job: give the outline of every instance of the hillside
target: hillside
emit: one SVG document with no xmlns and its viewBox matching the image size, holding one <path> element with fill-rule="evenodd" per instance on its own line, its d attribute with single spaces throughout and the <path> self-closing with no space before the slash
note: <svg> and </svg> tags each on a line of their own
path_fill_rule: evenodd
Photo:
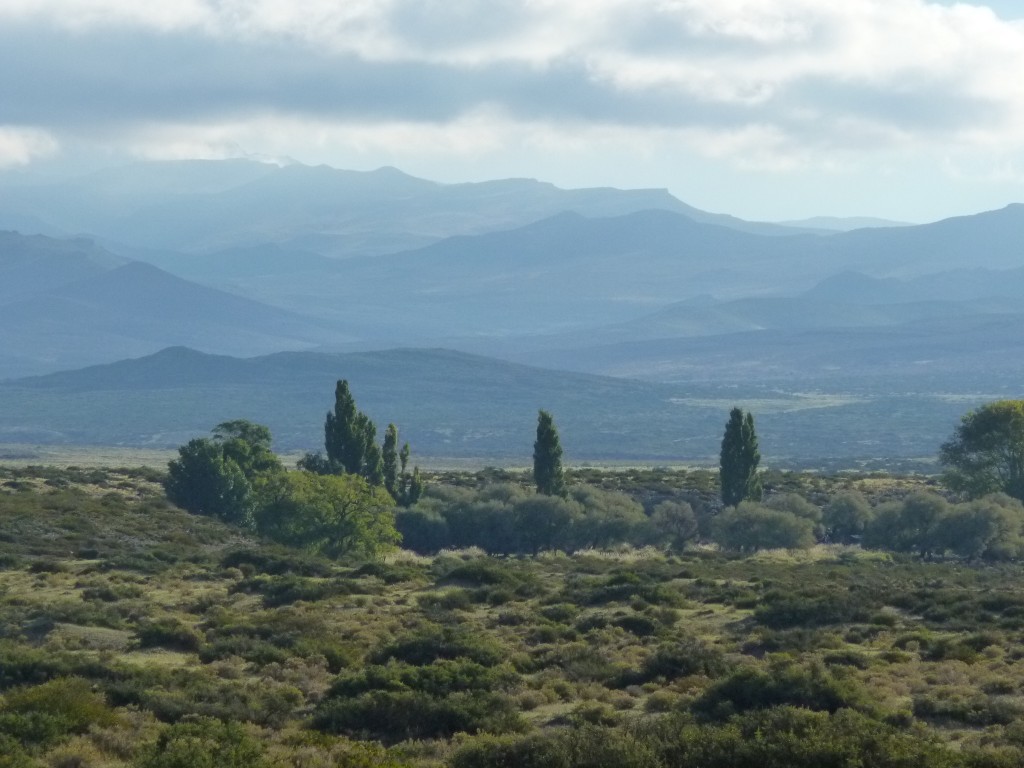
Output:
<svg viewBox="0 0 1024 768">
<path fill-rule="evenodd" d="M 183 280 L 147 264 L 136 261 L 106 269 L 81 257 L 66 271 L 55 273 L 51 286 L 34 285 L 30 277 L 52 272 L 52 258 L 34 256 L 23 265 L 21 286 L 35 287 L 31 297 L 0 304 L 0 325 L 5 329 L 0 339 L 0 368 L 5 378 L 149 353 L 171 344 L 191 344 L 207 350 L 249 354 L 312 346 L 329 340 L 337 341 L 341 336 L 320 323 L 240 297 Z M 72 272 L 86 276 L 63 282 Z"/>
<path fill-rule="evenodd" d="M 337 379 L 348 378 L 358 402 L 382 430 L 389 421 L 398 424 L 417 456 L 529 463 L 538 408 L 555 413 L 568 460 L 715 461 L 728 409 L 739 403 L 756 410 L 763 454 L 772 466 L 857 466 L 933 455 L 966 408 L 985 399 L 984 394 L 949 398 L 944 392 L 895 394 L 885 391 L 812 390 L 806 386 L 761 386 L 752 381 L 660 384 L 530 367 L 446 350 L 411 349 L 349 354 L 295 352 L 245 359 L 209 355 L 178 347 L 139 359 L 0 384 L 0 441 L 14 443 L 80 444 L 174 447 L 228 419 L 245 418 L 270 426 L 280 450 L 314 450 L 322 446 L 323 422 Z"/>
<path fill-rule="evenodd" d="M 252 530 L 181 510 L 167 502 L 153 470 L 0 467 L 5 534 L 0 538 L 0 694 L 0 757 L 11 766 L 283 768 L 289 766 L 456 768 L 523 765 L 604 768 L 869 765 L 874 768 L 1019 766 L 1024 756 L 1014 725 L 1024 711 L 1020 637 L 1021 571 L 1014 563 L 937 558 L 924 561 L 906 554 L 839 544 L 744 554 L 676 541 L 644 509 L 665 501 L 704 522 L 718 518 L 713 473 L 660 470 L 584 473 L 579 478 L 605 487 L 574 487 L 581 501 L 570 533 L 603 537 L 606 546 L 580 548 L 567 538 L 537 555 L 500 556 L 512 536 L 528 541 L 538 532 L 524 523 L 538 503 L 519 472 L 432 474 L 426 504 L 397 516 L 408 549 L 369 562 L 351 554 L 339 558 L 271 542 Z M 907 509 L 921 478 L 769 474 L 769 491 L 799 491 L 812 511 L 853 489 L 877 507 Z M 437 550 L 424 535 L 432 520 L 459 537 L 489 536 L 481 547 Z M 513 520 L 512 525 L 463 526 L 467 508 L 484 518 Z M 639 550 L 616 542 L 630 533 L 659 543 Z M 1003 510 L 1019 529 L 1019 506 Z"/>
<path fill-rule="evenodd" d="M 443 184 L 413 177 L 391 167 L 365 172 L 294 163 L 281 166 L 248 160 L 139 163 L 98 172 L 58 184 L 0 186 L 0 207 L 11 220 L 67 231 L 85 231 L 126 245 L 203 252 L 268 242 L 335 255 L 375 254 L 411 248 L 454 235 L 514 228 L 561 212 L 572 211 L 591 216 L 611 216 L 648 209 L 672 210 L 722 225 L 767 234 L 789 233 L 792 229 L 772 224 L 758 224 L 689 207 L 663 190 L 621 190 L 609 188 L 566 190 L 531 179 L 505 179 L 477 183 Z"/>
<path fill-rule="evenodd" d="M 56 239 L 43 236 L 27 236 L 11 231 L 0 231 L 0 304 L 22 300 L 101 273 L 125 264 L 127 260 L 109 252 L 87 239 Z"/>
</svg>

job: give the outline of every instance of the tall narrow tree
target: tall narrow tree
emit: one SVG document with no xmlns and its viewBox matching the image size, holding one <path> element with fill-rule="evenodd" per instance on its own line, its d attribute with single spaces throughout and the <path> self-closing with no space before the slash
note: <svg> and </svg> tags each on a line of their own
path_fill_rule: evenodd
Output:
<svg viewBox="0 0 1024 768">
<path fill-rule="evenodd" d="M 538 493 L 555 496 L 564 496 L 566 492 L 562 462 L 562 450 L 558 433 L 551 414 L 541 409 L 539 413 L 533 459 L 533 475 Z"/>
<path fill-rule="evenodd" d="M 760 500 L 762 495 L 761 483 L 757 472 L 760 456 L 752 414 L 748 413 L 737 407 L 732 410 L 726 426 L 721 446 L 720 465 L 720 480 L 722 501 L 727 506 L 734 506 L 745 500 Z"/>
<path fill-rule="evenodd" d="M 397 500 L 399 495 L 399 486 L 398 431 L 396 426 L 392 423 L 386 428 L 382 449 L 382 462 L 383 484 L 386 490 Z"/>
<path fill-rule="evenodd" d="M 334 411 L 328 412 L 325 423 L 325 446 L 328 462 L 348 474 L 363 474 L 366 447 L 365 424 L 366 418 L 358 411 L 347 380 L 339 380 L 336 385 Z"/>
</svg>

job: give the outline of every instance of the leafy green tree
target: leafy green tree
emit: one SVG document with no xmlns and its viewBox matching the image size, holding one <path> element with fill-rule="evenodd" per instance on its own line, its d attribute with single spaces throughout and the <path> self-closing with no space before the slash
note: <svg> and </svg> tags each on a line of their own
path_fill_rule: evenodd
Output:
<svg viewBox="0 0 1024 768">
<path fill-rule="evenodd" d="M 664 501 L 656 505 L 651 516 L 651 523 L 658 532 L 673 550 L 682 550 L 688 542 L 696 538 L 699 532 L 698 522 L 691 505 L 686 502 Z"/>
<path fill-rule="evenodd" d="M 809 520 L 784 511 L 773 510 L 755 502 L 741 502 L 737 507 L 727 509 L 715 518 L 712 525 L 712 539 L 724 549 L 748 553 L 763 549 L 785 548 L 790 549 L 811 547 L 815 542 L 814 524 Z"/>
<path fill-rule="evenodd" d="M 813 504 L 797 493 L 784 493 L 774 495 L 765 502 L 765 506 L 774 510 L 787 512 L 808 520 L 814 525 L 814 534 L 819 540 L 824 537 L 825 529 L 823 523 L 823 514 L 822 509 Z"/>
<path fill-rule="evenodd" d="M 1021 532 L 1024 510 L 1020 503 L 1003 496 L 1010 504 L 1003 503 L 995 494 L 969 503 L 957 505 L 939 521 L 936 536 L 940 547 L 970 561 L 977 559 L 996 560 L 1006 560 L 1015 558 L 1020 555 L 1022 545 Z"/>
<path fill-rule="evenodd" d="M 721 445 L 720 464 L 720 480 L 722 501 L 727 506 L 734 506 L 745 500 L 760 501 L 762 494 L 761 482 L 757 472 L 760 456 L 752 413 L 747 413 L 738 407 L 731 410 Z"/>
<path fill-rule="evenodd" d="M 976 498 L 989 493 L 1002 492 L 1024 502 L 1024 400 L 1003 400 L 987 404 L 966 414 L 951 439 L 941 447 L 940 461 L 946 467 L 945 480 L 950 488 Z"/>
<path fill-rule="evenodd" d="M 861 537 L 874 515 L 873 511 L 863 495 L 856 491 L 844 491 L 833 496 L 823 510 L 823 522 L 828 539 L 833 542 L 847 544 L 853 543 Z"/>
<path fill-rule="evenodd" d="M 395 526 L 393 501 L 383 488 L 371 486 L 365 479 L 356 475 L 320 475 L 299 471 L 275 476 L 263 489 L 255 517 L 257 530 L 272 539 L 332 556 L 351 555 L 372 558 L 380 556 L 395 546 L 401 540 Z"/>
<path fill-rule="evenodd" d="M 247 525 L 251 523 L 251 515 L 255 501 L 253 491 L 266 477 L 284 471 L 281 463 L 271 449 L 272 438 L 268 427 L 244 420 L 234 420 L 218 424 L 212 431 L 213 438 L 194 439 L 179 449 L 179 458 L 170 462 L 164 486 L 169 499 L 191 513 L 215 516 L 233 523 Z"/>
<path fill-rule="evenodd" d="M 562 462 L 562 450 L 558 433 L 551 414 L 544 410 L 539 410 L 533 457 L 533 476 L 538 493 L 551 496 L 564 496 L 566 492 Z"/>
<path fill-rule="evenodd" d="M 232 459 L 250 481 L 260 475 L 284 470 L 280 461 L 272 451 L 272 436 L 268 427 L 245 420 L 231 420 L 217 425 L 212 431 L 214 442 L 220 445 L 225 459 Z"/>
<path fill-rule="evenodd" d="M 637 534 L 647 526 L 648 519 L 641 505 L 625 494 L 604 490 L 590 486 L 573 486 L 568 496 L 579 503 L 583 514 L 574 522 L 571 534 L 571 544 L 573 548 L 605 548 L 638 538 Z"/>
<path fill-rule="evenodd" d="M 951 511 L 947 501 L 937 494 L 926 492 L 914 492 L 904 499 L 900 520 L 904 530 L 904 540 L 912 545 L 922 557 L 926 558 L 942 547 L 939 536 L 941 520 Z"/>
<path fill-rule="evenodd" d="M 572 526 L 583 516 L 582 507 L 578 502 L 553 495 L 538 494 L 526 498 L 516 503 L 513 509 L 514 530 L 520 543 L 520 551 L 536 554 L 543 550 L 564 548 L 568 544 Z"/>
<path fill-rule="evenodd" d="M 892 502 L 881 505 L 875 511 L 874 518 L 865 529 L 863 542 L 866 547 L 877 549 L 886 549 L 899 552 L 916 552 L 922 557 L 926 557 L 945 548 L 942 543 L 940 521 L 950 513 L 950 506 L 943 497 L 930 492 L 916 492 L 907 496 L 902 502 Z"/>
<path fill-rule="evenodd" d="M 252 508 L 252 485 L 234 459 L 225 457 L 222 446 L 207 438 L 197 438 L 180 447 L 178 458 L 169 462 L 167 477 L 164 482 L 165 493 L 171 502 L 192 513 L 220 518 L 233 523 L 244 524 L 248 523 Z"/>
</svg>

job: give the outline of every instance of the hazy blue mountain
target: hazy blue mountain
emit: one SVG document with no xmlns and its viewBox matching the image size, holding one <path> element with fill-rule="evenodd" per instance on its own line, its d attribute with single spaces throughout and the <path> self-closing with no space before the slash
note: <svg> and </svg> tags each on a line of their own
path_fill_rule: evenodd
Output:
<svg viewBox="0 0 1024 768">
<path fill-rule="evenodd" d="M 938 392 L 955 393 L 990 392 L 1003 386 L 1020 395 L 1020 382 L 1024 376 L 1024 314 L 1019 313 L 987 314 L 935 317 L 876 327 L 791 328 L 749 331 L 711 336 L 663 338 L 602 343 L 603 338 L 588 346 L 530 351 L 526 356 L 539 365 L 553 365 L 572 370 L 666 382 L 716 382 L 724 386 L 753 381 L 768 385 L 827 389 L 854 392 Z"/>
<path fill-rule="evenodd" d="M 509 179 L 467 184 L 442 184 L 413 177 L 391 167 L 361 172 L 296 164 L 277 165 L 244 160 L 141 163 L 100 171 L 62 183 L 28 184 L 25 180 L 0 186 L 0 218 L 18 222 L 42 221 L 64 231 L 93 233 L 108 242 L 137 247 L 203 252 L 270 242 L 336 256 L 392 252 L 417 247 L 452 235 L 484 232 L 517 227 L 564 211 L 574 211 L 590 216 L 611 216 L 648 209 L 673 210 L 703 221 L 763 234 L 788 234 L 794 230 L 777 225 L 746 222 L 728 215 L 703 212 L 679 201 L 664 190 L 620 190 L 609 188 L 566 190 L 532 179 Z"/>
<path fill-rule="evenodd" d="M 827 278 L 804 294 L 805 298 L 823 301 L 836 301 L 861 304 L 888 304 L 935 301 L 973 301 L 1002 298 L 1018 300 L 1024 291 L 1024 266 L 1014 269 L 1000 270 L 973 268 L 948 270 L 906 279 L 870 277 L 861 273 L 847 271 Z"/>
<path fill-rule="evenodd" d="M 970 301 L 925 301 L 901 303 L 861 304 L 802 297 L 760 297 L 709 303 L 680 302 L 660 311 L 632 320 L 603 326 L 556 334 L 498 340 L 448 339 L 445 343 L 456 348 L 480 351 L 516 359 L 552 364 L 560 351 L 592 347 L 598 339 L 602 346 L 647 341 L 699 337 L 715 337 L 747 332 L 776 331 L 808 331 L 832 329 L 886 328 L 914 322 L 955 322 L 958 317 L 972 322 L 980 315 L 1012 315 L 1024 320 L 1019 300 L 1007 298 Z M 542 351 L 548 354 L 534 358 L 534 353 Z"/>
<path fill-rule="evenodd" d="M 271 426 L 279 451 L 320 448 L 324 415 L 331 406 L 334 383 L 339 377 L 348 379 L 359 404 L 383 428 L 390 420 L 398 424 L 417 457 L 471 458 L 528 465 L 539 407 L 555 413 L 568 463 L 600 459 L 672 461 L 715 459 L 729 408 L 738 402 L 756 408 L 762 449 L 769 464 L 837 461 L 840 466 L 859 465 L 859 460 L 932 455 L 963 409 L 980 398 L 952 399 L 919 394 L 876 396 L 785 392 L 771 388 L 648 383 L 534 368 L 442 350 L 405 350 L 343 355 L 292 352 L 242 360 L 201 354 L 179 346 L 141 359 L 0 384 L 0 440 L 7 442 L 176 446 L 227 419 L 248 418 Z"/>
<path fill-rule="evenodd" d="M 99 274 L 126 263 L 125 259 L 108 252 L 86 239 L 54 239 L 42 236 L 25 236 L 16 232 L 0 231 L 0 304 L 30 297 L 34 295 L 90 276 Z"/>
<path fill-rule="evenodd" d="M 985 297 L 1002 276 L 982 272 L 927 278 L 923 275 L 966 263 L 990 267 L 1019 266 L 1019 242 L 1024 241 L 1024 205 L 993 212 L 924 226 L 842 233 L 826 238 L 805 234 L 770 238 L 699 222 L 670 211 L 643 211 L 618 217 L 590 218 L 567 212 L 514 230 L 451 238 L 417 250 L 380 258 L 348 260 L 343 274 L 308 287 L 303 311 L 336 311 L 339 303 L 363 311 L 367 295 L 388 295 L 392 310 L 384 320 L 391 333 L 400 333 L 403 325 L 415 332 L 404 338 L 500 337 L 557 333 L 643 319 L 688 297 L 709 293 L 730 300 L 753 296 L 797 294 L 838 273 L 862 270 L 868 275 L 845 274 L 816 289 L 819 294 L 781 310 L 805 313 L 804 324 L 813 325 L 817 313 L 840 313 L 822 303 L 865 304 L 952 301 Z M 686 333 L 713 333 L 772 326 L 745 311 L 718 310 L 719 318 L 684 309 L 698 324 Z M 927 310 L 868 310 L 848 307 L 849 321 L 827 323 L 859 325 L 906 321 Z M 246 283 L 245 288 L 262 301 L 273 302 L 281 282 L 270 279 Z M 914 277 L 913 285 L 877 282 L 892 273 Z M 292 301 L 303 292 L 299 285 L 286 281 Z M 869 294 L 884 287 L 894 293 L 873 300 Z"/>
<path fill-rule="evenodd" d="M 265 243 L 257 245 L 231 248 L 212 253 L 196 254 L 183 254 L 174 252 L 139 249 L 131 252 L 138 258 L 182 277 L 208 283 L 244 286 L 249 279 L 272 278 L 276 281 L 281 278 L 290 281 L 305 279 L 315 281 L 322 275 L 343 275 L 345 271 L 345 262 L 312 251 L 285 247 L 275 243 Z"/>
<path fill-rule="evenodd" d="M 209 351 L 230 351 L 236 354 L 255 354 L 286 349 L 306 348 L 345 337 L 319 323 L 257 302 L 186 281 L 142 262 L 132 262 L 110 269 L 97 270 L 76 281 L 59 283 L 26 299 L 0 305 L 0 376 L 9 377 L 122 358 L 127 355 L 147 354 L 170 344 L 190 344 Z"/>
<path fill-rule="evenodd" d="M 517 229 L 480 235 L 454 237 L 414 251 L 373 258 L 349 259 L 335 278 L 319 277 L 308 285 L 302 311 L 329 314 L 345 307 L 359 314 L 379 304 L 379 297 L 387 296 L 387 311 L 380 313 L 381 328 L 397 334 L 405 328 L 407 342 L 423 338 L 463 335 L 508 336 L 594 326 L 634 318 L 695 293 L 724 289 L 736 294 L 759 290 L 779 271 L 782 260 L 794 270 L 804 261 L 799 244 L 818 236 L 763 237 L 723 227 L 699 223 L 679 213 L 650 210 L 615 217 L 590 219 L 574 213 L 564 213 Z M 280 280 L 248 281 L 244 290 L 263 301 L 273 302 L 282 289 Z M 301 293 L 298 285 L 286 279 L 290 297 Z"/>
<path fill-rule="evenodd" d="M 907 226 L 911 226 L 911 223 L 872 217 L 839 217 L 817 216 L 805 219 L 777 222 L 782 225 L 807 229 L 815 229 L 842 232 L 851 231 L 857 229 Z"/>
<path fill-rule="evenodd" d="M 821 239 L 818 244 L 823 257 L 848 269 L 852 269 L 879 276 L 906 277 L 970 267 L 981 267 L 991 269 L 1013 269 L 1021 266 L 1022 256 L 1021 243 L 1024 238 L 1024 204 L 1016 203 L 999 210 L 945 219 L 934 223 L 914 226 L 856 230 Z"/>
</svg>

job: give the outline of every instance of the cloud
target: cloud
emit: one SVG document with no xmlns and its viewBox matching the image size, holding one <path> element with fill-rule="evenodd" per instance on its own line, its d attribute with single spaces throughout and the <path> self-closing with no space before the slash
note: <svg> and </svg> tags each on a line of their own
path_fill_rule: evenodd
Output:
<svg viewBox="0 0 1024 768">
<path fill-rule="evenodd" d="M 703 153 L 755 166 L 837 161 L 837 154 L 906 147 L 1024 146 L 1024 61 L 1024 25 L 1000 19 L 988 8 L 957 4 L 946 6 L 915 0 L 605 0 L 307 0 L 183 0 L 171 4 L 116 0 L 0 0 L 0 123 L 38 126 L 54 135 L 153 147 L 157 136 L 176 134 L 171 153 L 188 153 L 191 147 L 240 147 L 259 125 L 313 125 L 335 137 L 363 137 L 377 125 L 380 137 L 451 131 L 450 148 L 492 146 L 516 128 L 527 135 L 578 137 L 628 130 L 636 137 L 672 135 Z M 480 133 L 480 141 L 467 141 L 467 125 Z"/>
<path fill-rule="evenodd" d="M 36 129 L 7 126 L 0 125 L 0 168 L 27 165 L 35 159 L 51 155 L 57 151 L 58 143 L 54 137 L 47 132 Z"/>
</svg>

